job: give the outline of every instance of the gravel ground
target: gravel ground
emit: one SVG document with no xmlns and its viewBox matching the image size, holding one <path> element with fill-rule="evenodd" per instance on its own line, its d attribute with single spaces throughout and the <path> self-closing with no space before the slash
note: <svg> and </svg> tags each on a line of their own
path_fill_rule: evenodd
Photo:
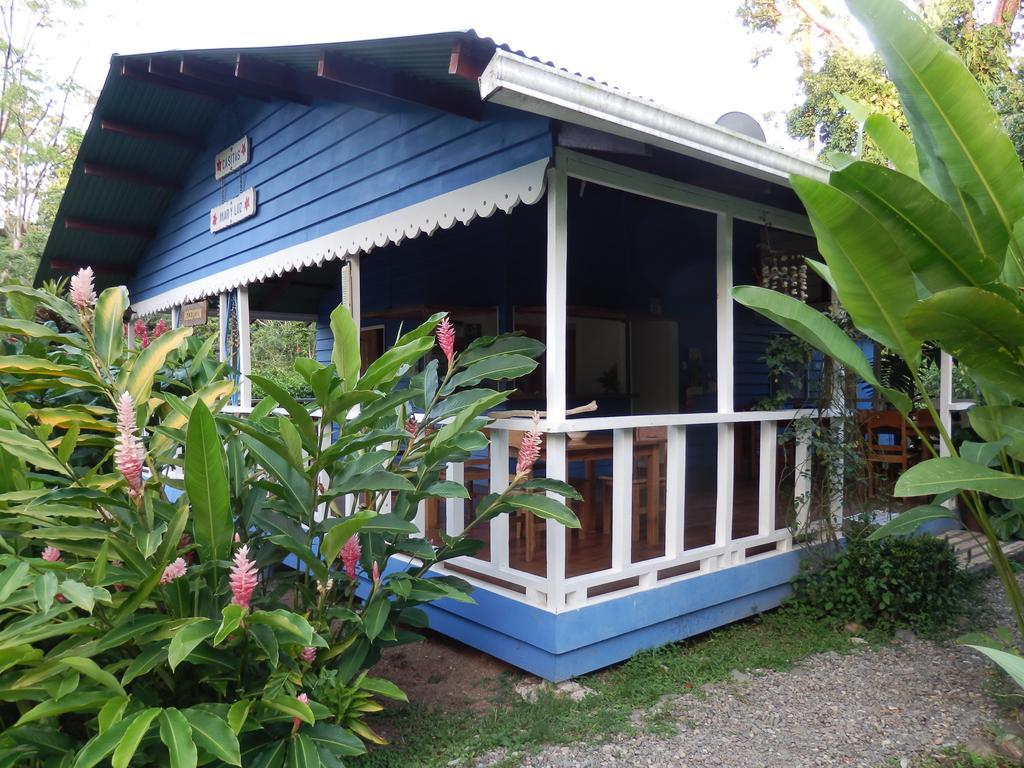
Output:
<svg viewBox="0 0 1024 768">
<path fill-rule="evenodd" d="M 828 653 L 811 657 L 792 670 L 736 673 L 729 682 L 705 686 L 705 697 L 690 695 L 664 697 L 657 709 L 676 722 L 677 734 L 670 737 L 648 734 L 615 738 L 607 744 L 556 746 L 522 758 L 521 768 L 673 767 L 678 768 L 816 768 L 832 766 L 876 768 L 895 765 L 981 735 L 1002 721 L 992 696 L 991 667 L 979 654 L 954 645 L 933 643 L 905 636 L 882 648 L 861 647 L 847 655 Z M 985 589 L 998 626 L 1009 623 L 996 579 L 990 579 Z M 494 754 L 477 763 L 477 768 L 494 765 L 506 755 Z"/>
</svg>

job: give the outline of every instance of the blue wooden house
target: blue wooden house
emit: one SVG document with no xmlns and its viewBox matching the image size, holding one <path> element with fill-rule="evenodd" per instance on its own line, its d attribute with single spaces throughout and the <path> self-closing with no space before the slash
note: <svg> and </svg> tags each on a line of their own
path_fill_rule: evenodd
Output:
<svg viewBox="0 0 1024 768">
<path fill-rule="evenodd" d="M 800 559 L 789 523 L 807 513 L 809 477 L 806 445 L 780 446 L 776 436 L 796 412 L 757 410 L 773 388 L 761 359 L 773 327 L 730 301 L 729 287 L 783 276 L 812 302 L 828 302 L 824 286 L 795 266 L 816 250 L 807 218 L 787 180 L 792 172 L 825 179 L 827 170 L 734 130 L 702 122 L 463 31 L 392 39 L 271 48 L 180 51 L 114 57 L 45 251 L 39 280 L 93 265 L 102 283 L 127 283 L 136 315 L 171 314 L 175 324 L 205 302 L 222 323 L 222 354 L 235 360 L 243 377 L 238 408 L 250 408 L 248 323 L 258 318 L 304 319 L 318 323 L 318 355 L 329 360 L 328 312 L 343 300 L 360 323 L 364 357 L 373 359 L 404 325 L 449 309 L 461 341 L 500 331 L 523 330 L 548 345 L 542 366 L 519 384 L 511 408 L 542 410 L 546 444 L 543 473 L 572 482 L 584 493 L 579 532 L 515 515 L 491 521 L 485 550 L 446 567 L 476 585 L 476 605 L 440 603 L 430 610 L 433 628 L 551 680 L 564 679 L 777 605 Z M 528 420 L 512 416 L 494 423 L 488 455 L 447 472 L 480 496 L 508 482 L 508 465 Z M 472 498 L 421 511 L 417 521 L 429 534 L 444 526 L 458 531 L 474 506 Z"/>
</svg>

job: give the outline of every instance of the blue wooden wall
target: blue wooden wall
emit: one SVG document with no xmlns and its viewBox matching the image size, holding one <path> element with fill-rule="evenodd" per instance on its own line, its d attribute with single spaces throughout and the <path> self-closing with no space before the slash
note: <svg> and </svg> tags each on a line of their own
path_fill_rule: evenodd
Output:
<svg viewBox="0 0 1024 768">
<path fill-rule="evenodd" d="M 305 241 L 345 228 L 551 155 L 553 143 L 548 119 L 489 104 L 480 122 L 417 106 L 381 101 L 380 113 L 335 102 L 305 106 L 281 102 L 262 103 L 240 98 L 226 107 L 207 139 L 208 151 L 192 166 L 184 188 L 166 214 L 138 266 L 130 291 L 138 301 Z M 258 214 L 253 218 L 215 234 L 209 232 L 209 210 L 253 185 L 257 190 Z M 252 138 L 252 163 L 219 183 L 213 179 L 213 155 L 245 134 Z"/>
</svg>

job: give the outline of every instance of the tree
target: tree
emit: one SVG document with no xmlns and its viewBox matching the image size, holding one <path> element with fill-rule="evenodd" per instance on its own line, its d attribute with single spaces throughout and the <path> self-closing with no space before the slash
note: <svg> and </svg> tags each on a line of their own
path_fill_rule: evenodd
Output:
<svg viewBox="0 0 1024 768">
<path fill-rule="evenodd" d="M 0 60 L 0 173 L 3 237 L 0 280 L 30 281 L 49 230 L 81 139 L 81 132 L 68 123 L 79 101 L 84 101 L 88 95 L 77 81 L 75 71 L 56 79 L 47 72 L 39 50 L 40 38 L 63 25 L 61 11 L 82 7 L 82 0 L 6 0 L 0 8 Z"/>
<path fill-rule="evenodd" d="M 881 57 L 869 50 L 837 0 L 743 0 L 736 11 L 744 26 L 752 32 L 778 36 L 796 47 L 804 99 L 786 114 L 787 131 L 793 138 L 805 140 L 816 151 L 854 153 L 858 140 L 858 122 L 836 95 L 845 95 L 892 120 L 902 131 L 908 128 L 894 85 L 889 81 Z M 1020 0 L 907 0 L 937 35 L 955 49 L 987 94 L 1004 123 L 1019 155 L 1024 157 L 1024 60 L 1015 49 L 1019 37 L 1012 27 L 1020 11 Z M 882 156 L 874 142 L 867 140 L 863 155 L 867 159 L 880 160 Z M 772 47 L 755 52 L 754 65 L 773 52 Z"/>
</svg>

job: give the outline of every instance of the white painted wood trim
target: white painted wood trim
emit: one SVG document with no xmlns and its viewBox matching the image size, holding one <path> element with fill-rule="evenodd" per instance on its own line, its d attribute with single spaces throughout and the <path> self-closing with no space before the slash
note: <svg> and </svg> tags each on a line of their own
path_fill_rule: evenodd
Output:
<svg viewBox="0 0 1024 768">
<path fill-rule="evenodd" d="M 578 418 L 574 417 L 560 422 L 542 418 L 537 428 L 542 432 L 553 433 L 573 431 L 593 431 L 658 426 L 674 426 L 771 421 L 778 422 L 819 417 L 822 413 L 814 409 L 793 409 L 780 411 L 745 411 L 734 413 L 706 413 L 660 414 L 636 416 Z M 521 431 L 533 428 L 533 422 L 529 419 L 498 419 L 489 426 L 496 429 L 517 430 Z M 499 417 L 501 412 L 491 412 L 492 416 Z"/>
<path fill-rule="evenodd" d="M 810 506 L 811 473 L 812 469 L 809 454 L 809 440 L 804 437 L 798 437 L 795 444 L 794 459 L 794 498 L 796 517 L 796 528 L 798 532 L 804 532 L 807 526 Z"/>
<path fill-rule="evenodd" d="M 567 222 L 567 181 L 563 164 L 556 162 L 556 166 L 548 170 L 546 310 L 546 350 L 544 359 L 546 367 L 546 410 L 548 419 L 558 421 L 565 420 L 567 379 L 566 373 L 567 359 Z"/>
<path fill-rule="evenodd" d="M 758 497 L 758 535 L 763 536 L 767 535 L 775 529 L 777 452 L 777 424 L 773 422 L 763 422 L 760 426 L 760 451 Z"/>
<path fill-rule="evenodd" d="M 180 304 L 175 306 L 171 307 L 171 326 L 172 330 L 181 327 L 181 318 L 182 308 Z"/>
<path fill-rule="evenodd" d="M 133 304 L 134 311 L 144 315 L 153 314 L 171 306 L 276 277 L 288 272 L 323 263 L 426 234 L 430 235 L 439 229 L 449 229 L 457 223 L 467 224 L 477 217 L 489 217 L 499 210 L 509 212 L 519 203 L 532 204 L 540 200 L 544 191 L 544 175 L 548 162 L 546 158 L 407 207 L 247 262 Z"/>
<path fill-rule="evenodd" d="M 612 571 L 624 571 L 631 563 L 632 547 L 633 458 L 633 429 L 618 429 L 613 432 L 613 470 L 611 526 L 612 532 Z"/>
<path fill-rule="evenodd" d="M 667 430 L 666 463 L 666 508 L 665 553 L 667 557 L 674 557 L 684 550 L 685 512 L 686 446 L 686 426 L 669 426 Z"/>
<path fill-rule="evenodd" d="M 556 613 L 563 611 L 565 606 L 566 530 L 563 525 L 552 520 L 546 520 L 546 547 L 547 603 L 548 609 Z M 564 434 L 549 434 L 546 439 L 546 477 L 567 482 L 566 439 Z M 564 502 L 564 497 L 549 492 L 547 495 Z"/>
<path fill-rule="evenodd" d="M 733 218 L 731 214 L 723 213 L 717 215 L 716 236 L 716 336 L 717 344 L 716 367 L 717 404 L 719 413 L 732 413 L 734 409 L 734 304 L 731 294 L 733 283 Z"/>
<path fill-rule="evenodd" d="M 734 463 L 735 450 L 734 445 L 735 427 L 731 424 L 719 424 L 717 430 L 717 482 L 715 543 L 726 547 L 732 538 L 733 527 Z"/>
<path fill-rule="evenodd" d="M 239 348 L 238 353 L 239 377 L 239 404 L 243 407 L 252 407 L 252 382 L 249 377 L 252 371 L 249 302 L 249 293 L 247 287 L 239 287 L 237 291 L 236 306 L 238 326 L 238 336 Z"/>
<path fill-rule="evenodd" d="M 953 399 L 953 358 L 948 354 L 942 351 L 940 359 L 939 414 L 940 420 L 945 429 L 947 434 L 951 434 L 952 427 L 951 406 Z M 945 457 L 950 455 L 949 449 L 944 440 L 940 440 L 939 455 Z"/>
<path fill-rule="evenodd" d="M 509 486 L 509 433 L 503 430 L 490 430 L 490 493 L 501 493 Z M 492 565 L 499 569 L 508 569 L 509 563 L 510 514 L 502 514 L 490 520 L 490 560 Z"/>
<path fill-rule="evenodd" d="M 348 261 L 347 277 L 349 278 L 350 305 L 349 308 L 358 333 L 361 329 L 361 253 L 356 253 L 349 256 Z"/>
<path fill-rule="evenodd" d="M 770 224 L 772 227 L 813 237 L 813 230 L 806 216 L 770 206 L 760 205 L 754 202 L 642 171 L 570 150 L 560 148 L 555 151 L 559 157 L 564 157 L 567 174 L 571 177 L 630 193 L 689 208 L 717 214 L 727 213 L 738 219 L 759 224 Z"/>
<path fill-rule="evenodd" d="M 224 362 L 229 358 L 228 347 L 227 331 L 228 325 L 228 310 L 229 304 L 227 292 L 220 292 L 219 297 L 218 326 L 218 358 L 220 362 Z"/>
<path fill-rule="evenodd" d="M 465 500 L 460 498 L 445 498 L 444 512 L 445 511 L 443 524 L 445 532 L 452 537 L 457 535 L 465 528 Z M 464 463 L 449 463 L 447 466 L 446 479 L 460 484 L 464 484 L 465 468 Z"/>
</svg>

